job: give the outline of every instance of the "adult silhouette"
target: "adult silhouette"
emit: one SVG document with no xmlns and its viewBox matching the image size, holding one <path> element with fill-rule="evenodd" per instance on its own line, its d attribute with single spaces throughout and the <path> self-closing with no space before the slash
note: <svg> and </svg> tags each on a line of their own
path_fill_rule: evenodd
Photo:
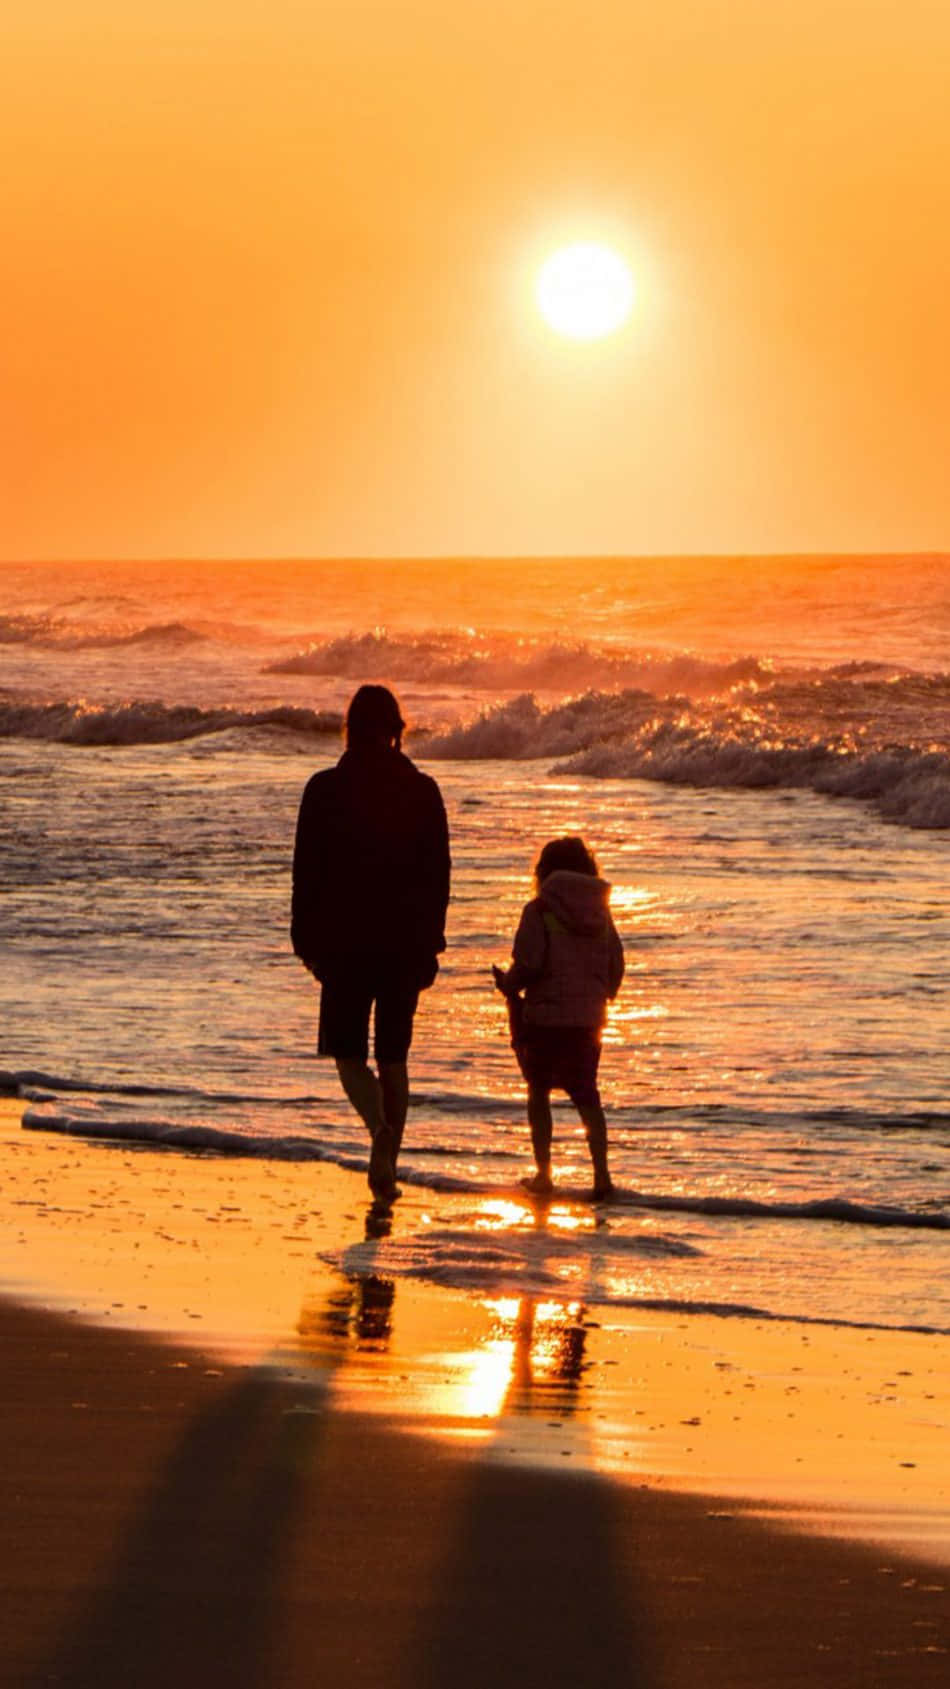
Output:
<svg viewBox="0 0 950 1689">
<path fill-rule="evenodd" d="M 369 1184 L 375 1196 L 386 1201 L 396 1194 L 395 1175 L 410 1095 L 407 1063 L 419 993 L 433 983 L 445 945 L 444 926 L 449 893 L 450 855 L 445 809 L 437 782 L 417 769 L 400 748 L 405 725 L 396 696 L 382 685 L 363 685 L 354 693 L 345 718 L 346 749 L 336 765 L 310 777 L 299 809 L 294 856 L 291 936 L 294 950 L 321 984 L 318 1054 L 334 1058 L 345 1094 L 370 1133 Z M 372 1013 L 375 1072 L 369 1064 L 369 1026 Z"/>
</svg>

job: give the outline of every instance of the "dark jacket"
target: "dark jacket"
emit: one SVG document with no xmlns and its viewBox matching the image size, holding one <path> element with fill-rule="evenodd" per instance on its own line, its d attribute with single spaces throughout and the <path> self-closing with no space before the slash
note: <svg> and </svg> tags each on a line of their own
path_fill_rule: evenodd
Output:
<svg viewBox="0 0 950 1689">
<path fill-rule="evenodd" d="M 444 927 L 449 891 L 450 860 L 447 822 L 439 786 L 397 749 L 357 751 L 347 749 L 335 767 L 314 774 L 305 788 L 299 811 L 294 854 L 291 937 L 294 951 L 320 979 L 326 974 L 381 959 L 404 963 L 426 984 L 436 975 L 436 955 L 445 949 Z"/>
</svg>

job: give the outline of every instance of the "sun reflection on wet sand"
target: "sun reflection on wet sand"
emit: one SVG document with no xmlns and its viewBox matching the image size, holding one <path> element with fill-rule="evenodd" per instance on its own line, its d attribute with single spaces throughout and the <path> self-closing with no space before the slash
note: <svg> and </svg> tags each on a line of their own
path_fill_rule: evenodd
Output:
<svg viewBox="0 0 950 1689">
<path fill-rule="evenodd" d="M 499 1323 L 499 1334 L 490 1336 L 479 1348 L 453 1358 L 458 1377 L 453 1413 L 474 1420 L 495 1419 L 501 1414 L 510 1387 L 515 1365 L 515 1338 L 505 1333 L 510 1331 L 518 1301 L 511 1299 L 482 1304 L 487 1308 L 494 1311 Z"/>
<path fill-rule="evenodd" d="M 848 1534 L 862 1533 L 860 1510 L 906 1498 L 898 1425 L 881 1441 L 882 1412 L 870 1413 L 858 1387 L 862 1366 L 852 1366 L 854 1388 L 843 1389 L 842 1349 L 866 1368 L 871 1359 L 839 1332 L 804 1331 L 611 1308 L 595 1235 L 602 1219 L 571 1201 L 534 1204 L 514 1197 L 492 1197 L 464 1210 L 466 1225 L 476 1224 L 489 1251 L 503 1240 L 536 1239 L 541 1251 L 533 1265 L 560 1263 L 563 1240 L 586 1232 L 592 1242 L 575 1283 L 558 1294 L 452 1292 L 381 1271 L 387 1239 L 371 1239 L 356 1256 L 365 1269 L 334 1285 L 301 1318 L 297 1359 L 331 1368 L 329 1395 L 337 1407 L 380 1412 L 409 1430 L 477 1448 L 482 1459 L 521 1461 L 635 1481 L 808 1507 L 835 1495 Z M 628 1262 L 624 1290 L 651 1296 L 657 1265 Z M 906 1515 L 904 1530 L 940 1540 L 942 1527 L 918 1512 Z M 842 1438 L 856 1456 L 853 1468 L 841 1468 Z M 915 1353 L 911 1339 L 902 1377 L 910 1378 Z M 927 1441 L 932 1457 L 940 1431 L 936 1420 Z M 917 1421 L 914 1440 L 922 1460 L 924 1438 Z M 889 1333 L 888 1349 L 903 1339 Z"/>
<path fill-rule="evenodd" d="M 364 1242 L 350 1249 L 346 1280 L 303 1308 L 297 1325 L 298 1358 L 330 1368 L 330 1392 L 336 1405 L 382 1411 L 415 1428 L 482 1446 L 486 1453 L 560 1463 L 571 1457 L 588 1469 L 601 1465 L 593 1419 L 588 1334 L 601 1328 L 587 1315 L 583 1293 L 598 1273 L 596 1252 L 587 1252 L 564 1296 L 527 1294 L 486 1295 L 448 1298 L 415 1281 L 393 1280 L 384 1273 L 389 1226 L 379 1232 L 369 1214 Z M 483 1197 L 466 1217 L 472 1231 L 495 1238 L 536 1237 L 543 1253 L 563 1265 L 564 1242 L 581 1233 L 593 1236 L 602 1220 L 591 1210 L 566 1201 L 535 1203 L 512 1196 Z"/>
<path fill-rule="evenodd" d="M 574 1417 L 578 1411 L 578 1388 L 584 1371 L 585 1329 L 582 1304 L 526 1297 L 481 1299 L 479 1305 L 490 1321 L 481 1345 L 467 1352 L 439 1357 L 449 1370 L 430 1403 L 454 1423 L 455 1435 L 465 1435 L 465 1420 L 471 1433 L 484 1438 L 486 1418 L 494 1421 L 494 1434 L 502 1435 L 512 1417 L 556 1413 L 563 1418 Z M 561 1431 L 561 1424 L 546 1426 Z"/>
<path fill-rule="evenodd" d="M 654 1314 L 608 1319 L 600 1306 L 594 1318 L 580 1298 L 446 1295 L 430 1287 L 367 1276 L 334 1287 L 301 1317 L 297 1358 L 331 1366 L 330 1397 L 337 1408 L 381 1412 L 408 1431 L 479 1447 L 481 1457 L 600 1472 L 621 1479 L 753 1500 L 766 1511 L 790 1504 L 806 1524 L 815 1505 L 825 1506 L 822 1529 L 872 1537 L 887 1506 L 894 1512 L 886 1536 L 899 1530 L 945 1560 L 948 1551 L 937 1492 L 928 1510 L 910 1507 L 909 1483 L 900 1463 L 900 1424 L 884 1435 L 880 1406 L 870 1416 L 856 1376 L 846 1391 L 843 1353 L 867 1368 L 874 1355 L 860 1353 L 853 1333 L 739 1327 Z M 915 1420 L 916 1460 L 931 1466 L 941 1437 L 938 1414 L 925 1440 L 920 1417 Z M 916 1347 L 888 1333 L 887 1352 L 897 1339 L 910 1364 Z M 854 1461 L 843 1467 L 839 1454 L 845 1440 Z"/>
</svg>

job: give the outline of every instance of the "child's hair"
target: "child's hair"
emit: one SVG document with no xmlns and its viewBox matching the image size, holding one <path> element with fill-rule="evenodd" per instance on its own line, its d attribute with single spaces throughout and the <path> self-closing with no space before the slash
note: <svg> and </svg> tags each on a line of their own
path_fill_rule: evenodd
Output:
<svg viewBox="0 0 950 1689">
<path fill-rule="evenodd" d="M 538 889 L 549 875 L 557 871 L 565 870 L 596 877 L 600 872 L 595 858 L 580 836 L 569 836 L 551 840 L 542 848 L 534 870 L 535 883 Z"/>
</svg>

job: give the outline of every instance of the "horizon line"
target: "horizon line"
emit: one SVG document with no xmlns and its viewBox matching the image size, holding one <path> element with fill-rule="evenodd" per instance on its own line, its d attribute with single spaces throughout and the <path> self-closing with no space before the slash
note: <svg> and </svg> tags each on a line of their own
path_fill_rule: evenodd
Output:
<svg viewBox="0 0 950 1689">
<path fill-rule="evenodd" d="M 868 561 L 907 560 L 950 561 L 950 550 L 927 548 L 919 550 L 853 551 L 812 550 L 800 551 L 618 552 L 454 552 L 334 553 L 326 554 L 296 553 L 256 553 L 236 555 L 225 553 L 160 553 L 140 555 L 100 554 L 57 555 L 1 558 L 0 567 L 13 566 L 92 564 L 200 563 L 245 564 L 284 562 L 293 563 L 487 563 L 518 561 L 531 562 L 663 562 L 830 561 L 863 559 Z"/>
</svg>

